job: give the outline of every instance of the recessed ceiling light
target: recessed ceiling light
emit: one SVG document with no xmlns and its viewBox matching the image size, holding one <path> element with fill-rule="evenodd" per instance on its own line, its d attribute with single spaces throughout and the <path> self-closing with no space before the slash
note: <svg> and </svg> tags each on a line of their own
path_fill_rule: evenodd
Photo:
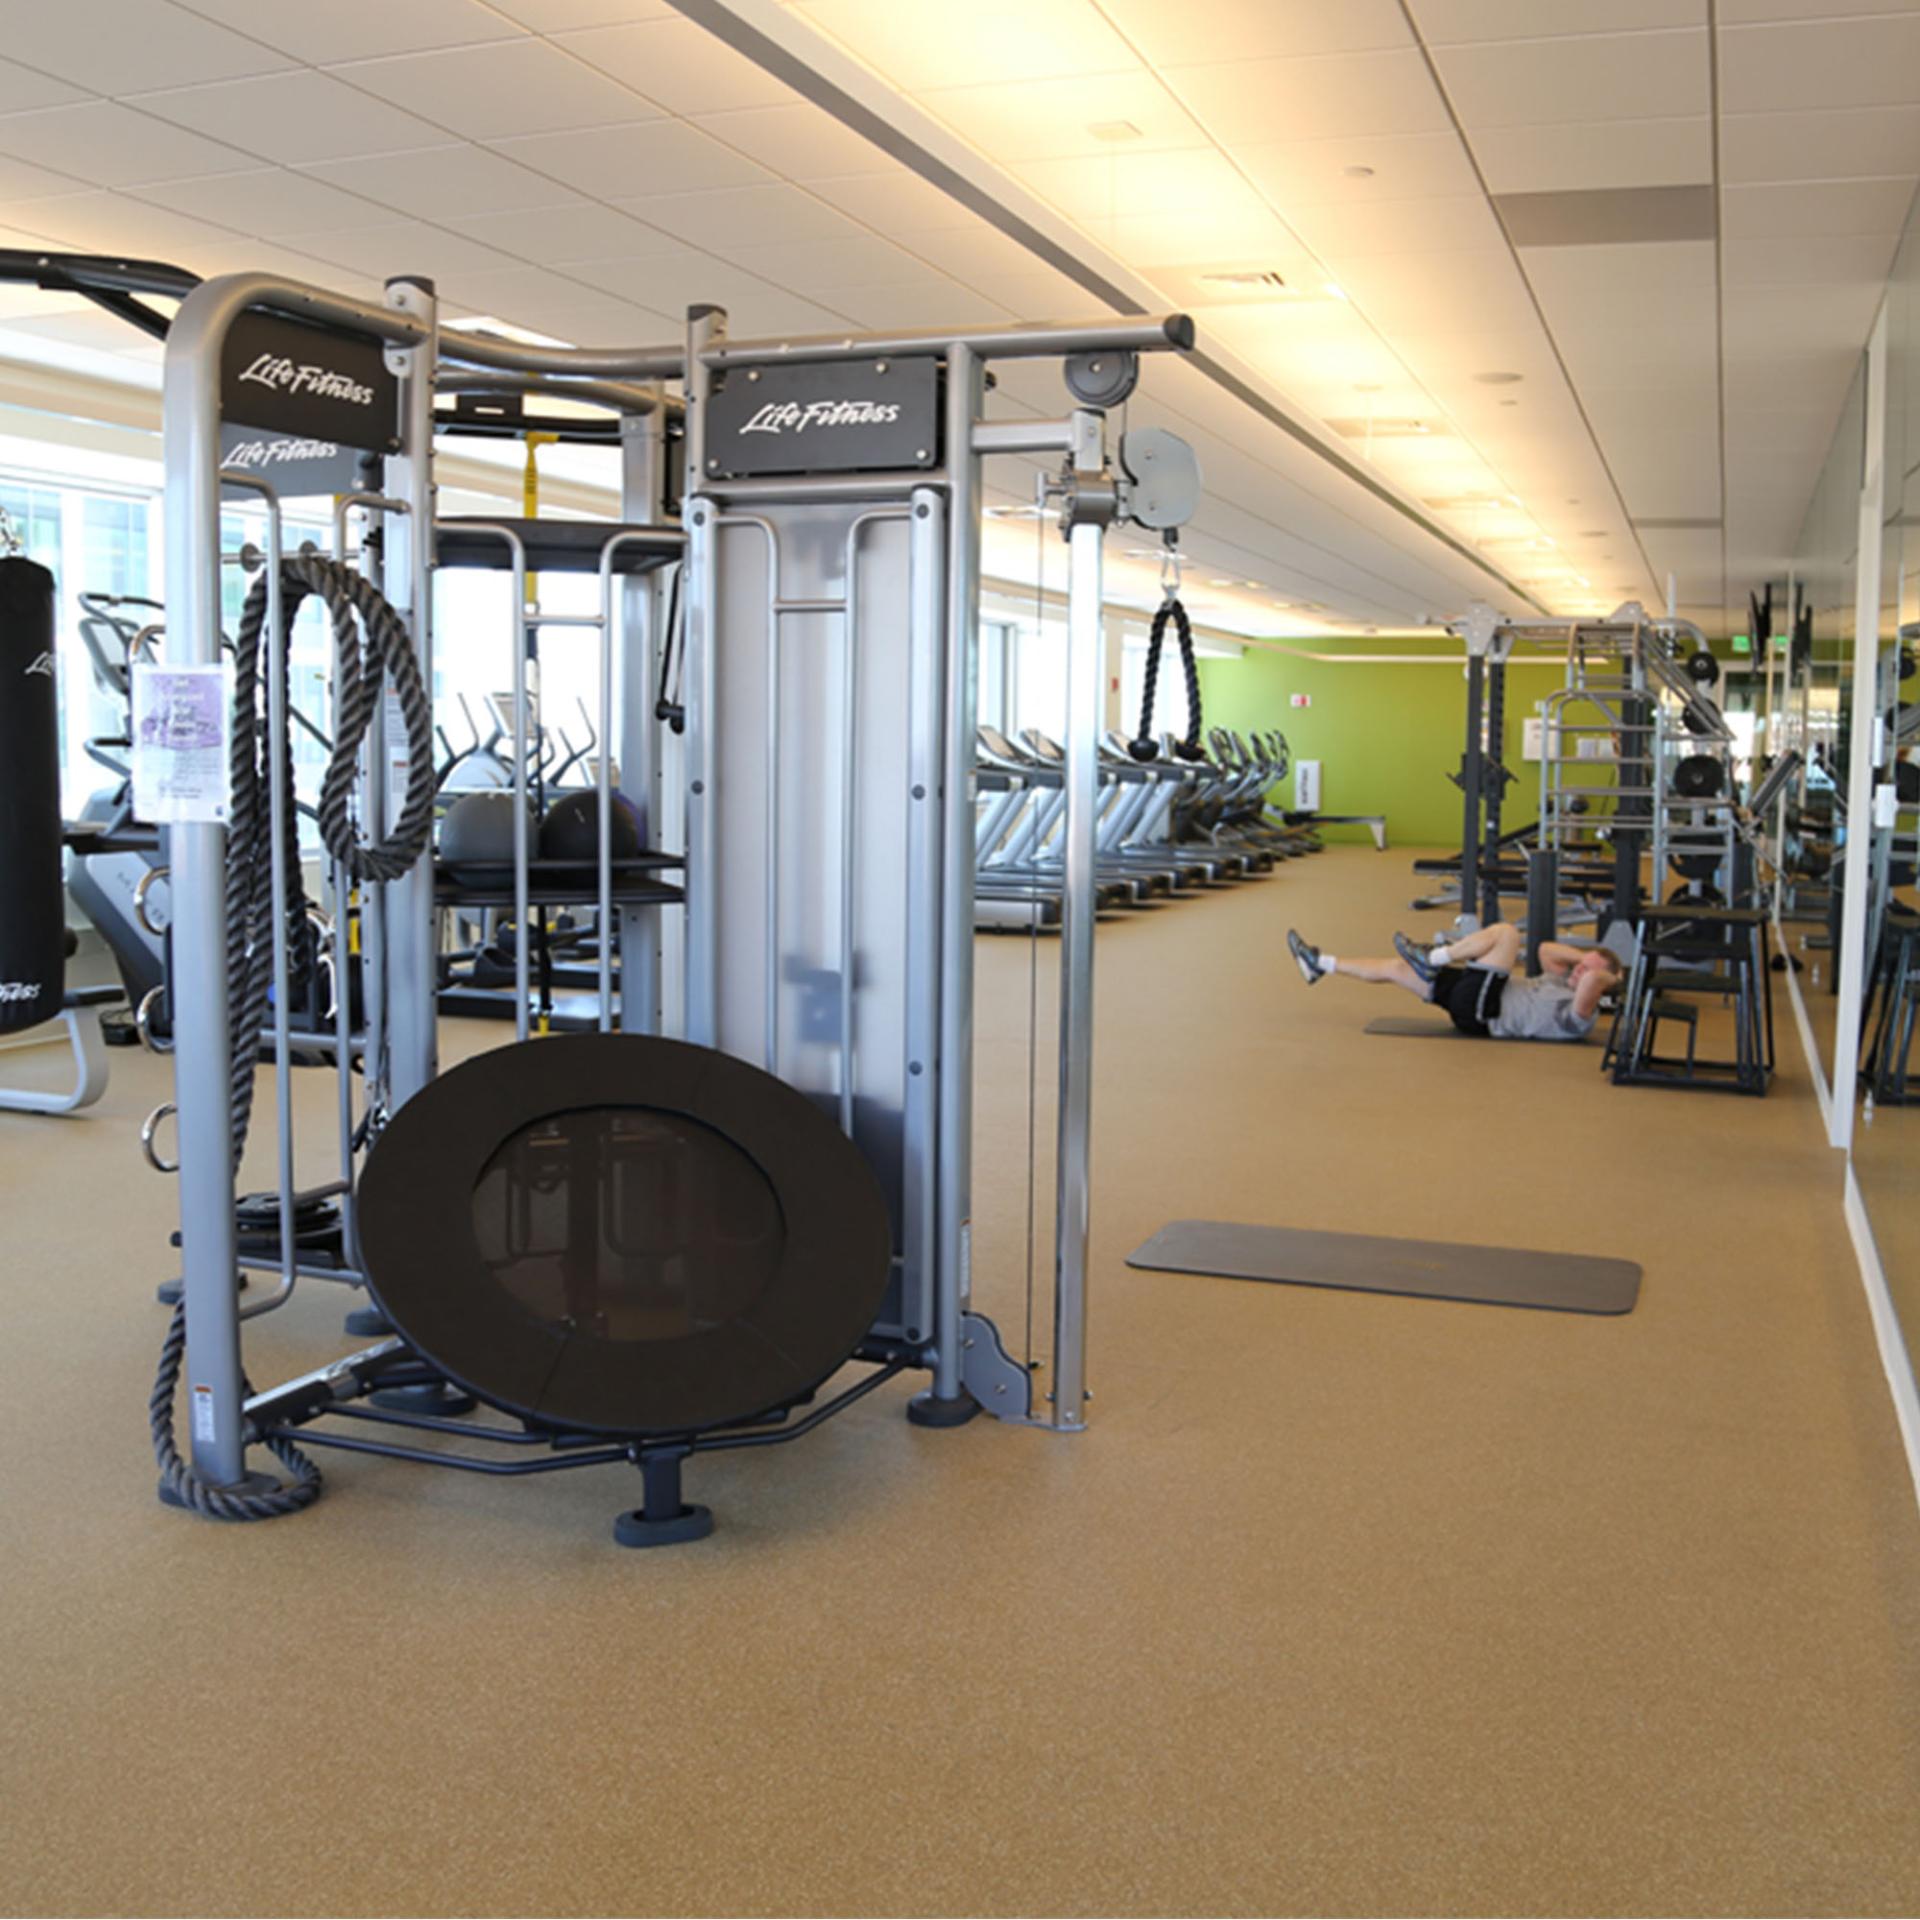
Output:
<svg viewBox="0 0 1920 1920">
<path fill-rule="evenodd" d="M 1584 530 L 1580 537 L 1590 539 L 1607 537 L 1606 530 Z"/>
<path fill-rule="evenodd" d="M 1087 131 L 1093 138 L 1105 142 L 1124 142 L 1142 138 L 1142 130 L 1129 120 L 1119 119 L 1088 124 Z"/>
<path fill-rule="evenodd" d="M 1283 275 L 1275 269 L 1240 268 L 1202 271 L 1196 277 L 1201 283 L 1230 287 L 1245 291 L 1291 292 Z"/>
<path fill-rule="evenodd" d="M 1494 386 L 1518 384 L 1525 377 L 1518 372 L 1506 371 L 1488 371 L 1475 374 L 1473 378 L 1476 383 Z"/>
<path fill-rule="evenodd" d="M 1247 579 L 1238 583 L 1245 589 L 1259 592 L 1263 587 L 1263 583 L 1256 580 Z"/>
<path fill-rule="evenodd" d="M 1327 282 L 1322 284 L 1322 291 L 1330 297 L 1345 301 L 1349 297 L 1340 286 L 1332 282 Z"/>
<path fill-rule="evenodd" d="M 1208 582 L 1210 587 L 1218 589 L 1231 588 L 1236 584 L 1234 580 L 1227 578 L 1215 578 Z"/>
<path fill-rule="evenodd" d="M 1353 179 L 1365 179 L 1374 177 L 1375 169 L 1370 166 L 1359 164 L 1347 165 L 1342 169 L 1344 176 Z"/>
<path fill-rule="evenodd" d="M 1374 394 L 1385 390 L 1380 383 L 1356 383 L 1353 390 L 1358 393 L 1365 394 Z"/>
<path fill-rule="evenodd" d="M 1412 417 L 1331 418 L 1327 423 L 1335 432 L 1350 438 L 1385 438 L 1426 436 L 1431 430 L 1426 422 Z"/>
<path fill-rule="evenodd" d="M 1519 404 L 1517 400 L 1513 399 L 1508 399 L 1498 402 L 1502 407 L 1515 407 Z"/>
</svg>

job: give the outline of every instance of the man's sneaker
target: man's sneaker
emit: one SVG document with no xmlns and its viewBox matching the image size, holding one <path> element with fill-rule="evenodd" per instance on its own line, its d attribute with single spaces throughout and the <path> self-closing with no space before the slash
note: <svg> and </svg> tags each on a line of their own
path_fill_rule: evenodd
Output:
<svg viewBox="0 0 1920 1920">
<path fill-rule="evenodd" d="M 1322 976 L 1319 950 L 1305 941 L 1296 930 L 1289 930 L 1287 937 L 1289 948 L 1307 984 L 1316 984 Z"/>
<path fill-rule="evenodd" d="M 1393 935 L 1393 945 L 1396 953 L 1416 974 L 1421 980 L 1431 983 L 1438 971 L 1425 948 L 1417 944 L 1403 933 L 1397 932 Z"/>
</svg>

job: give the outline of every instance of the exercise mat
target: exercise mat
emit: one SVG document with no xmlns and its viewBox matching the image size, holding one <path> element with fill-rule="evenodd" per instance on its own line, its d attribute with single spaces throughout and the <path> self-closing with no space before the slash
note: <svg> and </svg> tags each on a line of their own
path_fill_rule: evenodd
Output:
<svg viewBox="0 0 1920 1920">
<path fill-rule="evenodd" d="M 1635 1306 L 1643 1271 L 1638 1264 L 1614 1258 L 1186 1219 L 1170 1223 L 1127 1258 L 1134 1268 L 1589 1314 L 1625 1314 Z"/>
</svg>

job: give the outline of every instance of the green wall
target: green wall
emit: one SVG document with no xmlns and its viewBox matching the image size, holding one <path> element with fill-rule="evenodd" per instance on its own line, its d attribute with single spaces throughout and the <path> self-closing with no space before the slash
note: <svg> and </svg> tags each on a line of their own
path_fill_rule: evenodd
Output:
<svg viewBox="0 0 1920 1920">
<path fill-rule="evenodd" d="M 1392 844 L 1408 847 L 1458 847 L 1462 798 L 1448 776 L 1458 769 L 1465 738 L 1466 683 L 1460 642 L 1383 638 L 1348 641 L 1325 639 L 1289 640 L 1282 644 L 1315 654 L 1434 654 L 1437 664 L 1378 664 L 1304 659 L 1253 644 L 1238 660 L 1204 659 L 1199 663 L 1206 722 L 1243 730 L 1282 728 L 1295 758 L 1322 762 L 1321 807 L 1328 813 L 1385 813 Z M 1520 779 L 1508 791 L 1506 822 L 1517 827 L 1535 818 L 1538 802 L 1538 763 L 1522 759 L 1523 721 L 1546 694 L 1565 680 L 1560 662 L 1511 664 L 1508 670 L 1504 759 Z M 1328 828 L 1327 839 L 1367 840 L 1364 828 Z M 1292 707 L 1293 694 L 1310 696 L 1310 707 Z M 1281 796 L 1291 804 L 1291 778 Z"/>
</svg>

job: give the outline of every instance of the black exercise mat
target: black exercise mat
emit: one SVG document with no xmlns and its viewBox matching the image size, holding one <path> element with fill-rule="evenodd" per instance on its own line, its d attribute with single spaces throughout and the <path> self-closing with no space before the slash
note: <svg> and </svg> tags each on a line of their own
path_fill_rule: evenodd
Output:
<svg viewBox="0 0 1920 1920">
<path fill-rule="evenodd" d="M 1434 1037 L 1463 1038 L 1474 1037 L 1465 1034 L 1449 1020 L 1415 1017 L 1381 1016 L 1367 1022 L 1363 1032 L 1398 1037 Z"/>
<path fill-rule="evenodd" d="M 1625 1314 L 1635 1306 L 1643 1270 L 1635 1263 L 1611 1258 L 1186 1219 L 1171 1223 L 1127 1258 L 1134 1268 L 1592 1314 Z"/>
</svg>

